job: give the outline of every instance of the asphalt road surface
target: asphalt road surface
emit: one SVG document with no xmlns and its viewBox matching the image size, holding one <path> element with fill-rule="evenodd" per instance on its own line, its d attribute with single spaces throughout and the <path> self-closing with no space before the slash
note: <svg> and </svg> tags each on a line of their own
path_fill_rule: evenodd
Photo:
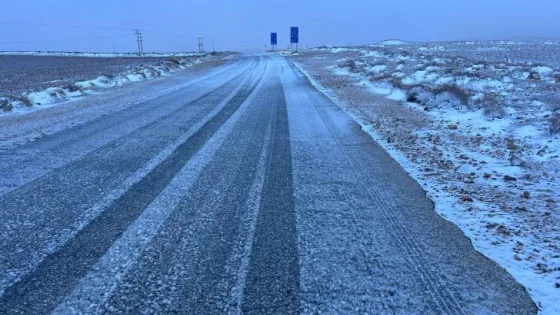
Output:
<svg viewBox="0 0 560 315">
<path fill-rule="evenodd" d="M 352 119 L 314 88 L 287 60 L 278 56 L 244 56 L 183 82 L 181 87 L 40 138 L 0 152 L 0 314 L 292 314 L 296 313 L 445 314 L 530 314 L 538 311 L 526 292 L 506 271 L 477 252 L 459 229 L 436 214 L 421 188 Z"/>
</svg>

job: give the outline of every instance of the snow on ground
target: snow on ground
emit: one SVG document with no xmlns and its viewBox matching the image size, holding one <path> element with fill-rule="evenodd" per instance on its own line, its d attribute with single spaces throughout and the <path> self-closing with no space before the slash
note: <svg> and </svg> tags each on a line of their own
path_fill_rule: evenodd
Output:
<svg viewBox="0 0 560 315">
<path fill-rule="evenodd" d="M 401 44 L 393 47 L 369 46 L 357 51 L 341 51 L 331 48 L 315 49 L 293 59 L 312 81 L 345 109 L 419 182 L 436 205 L 436 211 L 459 226 L 472 241 L 475 248 L 508 270 L 528 291 L 539 307 L 542 314 L 560 314 L 560 230 L 560 97 L 558 93 L 560 72 L 553 65 L 528 63 L 524 61 L 492 62 L 467 58 L 465 52 L 456 57 L 426 53 L 448 49 L 442 43 L 424 43 L 404 49 Z M 495 43 L 483 44 L 476 42 L 477 48 L 493 48 Z M 499 43 L 524 48 L 515 43 Z"/>
<path fill-rule="evenodd" d="M 195 53 L 187 59 L 175 58 L 162 63 L 150 65 L 143 68 L 136 68 L 125 71 L 115 75 L 105 75 L 89 80 L 80 81 L 62 86 L 55 86 L 39 91 L 17 94 L 4 94 L 0 90 L 0 115 L 13 114 L 20 114 L 51 106 L 60 102 L 90 94 L 99 89 L 123 85 L 131 82 L 135 82 L 170 75 L 177 71 L 200 63 L 207 59 L 209 55 Z"/>
</svg>

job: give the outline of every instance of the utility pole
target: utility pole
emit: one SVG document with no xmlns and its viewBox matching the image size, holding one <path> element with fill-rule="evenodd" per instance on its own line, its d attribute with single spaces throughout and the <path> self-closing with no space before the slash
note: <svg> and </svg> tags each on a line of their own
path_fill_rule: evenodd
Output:
<svg viewBox="0 0 560 315">
<path fill-rule="evenodd" d="M 135 33 L 137 37 L 138 52 L 139 56 L 142 56 L 143 54 L 143 45 L 142 41 L 143 41 L 141 32 L 138 30 L 136 30 Z"/>
<path fill-rule="evenodd" d="M 202 52 L 200 53 L 204 52 L 203 42 L 203 38 L 201 37 L 198 38 L 199 43 L 198 44 L 199 48 L 199 52 Z"/>
</svg>

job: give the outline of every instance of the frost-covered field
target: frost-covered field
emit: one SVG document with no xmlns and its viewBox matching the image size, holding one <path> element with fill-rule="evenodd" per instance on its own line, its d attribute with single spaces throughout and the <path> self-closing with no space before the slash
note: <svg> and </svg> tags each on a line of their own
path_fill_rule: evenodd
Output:
<svg viewBox="0 0 560 315">
<path fill-rule="evenodd" d="M 560 314 L 560 230 L 560 93 L 560 47 L 558 43 L 476 42 L 414 44 L 392 41 L 379 45 L 340 48 L 324 47 L 304 52 L 292 57 L 296 64 L 328 95 L 336 100 L 352 115 L 415 177 L 435 202 L 438 213 L 457 224 L 472 240 L 475 247 L 505 268 L 526 287 L 544 314 Z"/>
<path fill-rule="evenodd" d="M 31 53 L 13 55 L 0 55 L 0 115 L 10 113 L 21 113 L 47 106 L 76 97 L 87 95 L 97 88 L 104 88 L 167 75 L 195 64 L 200 63 L 209 58 L 221 58 L 229 53 L 209 54 L 193 53 L 189 54 L 163 55 L 159 57 L 145 57 L 141 58 L 129 56 L 125 58 L 119 55 L 103 54 L 92 55 L 82 54 L 77 57 L 73 55 L 46 53 L 41 54 Z"/>
</svg>

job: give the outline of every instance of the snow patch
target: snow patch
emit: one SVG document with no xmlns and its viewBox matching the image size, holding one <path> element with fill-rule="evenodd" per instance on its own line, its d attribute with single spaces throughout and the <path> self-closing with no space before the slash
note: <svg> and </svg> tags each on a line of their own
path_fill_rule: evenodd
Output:
<svg viewBox="0 0 560 315">
<path fill-rule="evenodd" d="M 61 102 L 90 94 L 96 89 L 113 87 L 163 76 L 168 76 L 179 70 L 201 63 L 207 57 L 201 57 L 190 61 L 181 60 L 177 63 L 171 63 L 139 69 L 131 70 L 112 77 L 102 76 L 89 80 L 77 82 L 69 87 L 51 87 L 44 90 L 16 96 L 0 96 L 0 115 L 13 114 L 22 114 L 39 109 L 48 107 Z"/>
</svg>

